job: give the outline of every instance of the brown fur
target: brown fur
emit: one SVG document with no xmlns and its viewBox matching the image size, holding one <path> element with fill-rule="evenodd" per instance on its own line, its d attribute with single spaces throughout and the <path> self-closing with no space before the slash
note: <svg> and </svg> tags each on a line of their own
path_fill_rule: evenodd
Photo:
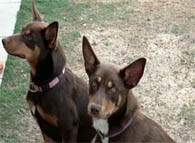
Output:
<svg viewBox="0 0 195 143">
<path fill-rule="evenodd" d="M 55 77 L 60 75 L 60 82 L 54 87 L 46 91 L 42 92 L 35 92 L 28 91 L 26 98 L 31 110 L 35 109 L 35 114 L 32 110 L 32 115 L 34 116 L 38 123 L 42 133 L 45 142 L 89 142 L 94 137 L 95 133 L 94 129 L 90 126 L 92 126 L 90 115 L 89 117 L 87 113 L 88 97 L 88 89 L 87 85 L 66 67 L 65 73 L 62 75 L 62 71 L 66 63 L 66 58 L 64 54 L 63 49 L 60 43 L 57 39 L 58 31 L 58 22 L 53 22 L 49 24 L 43 22 L 39 13 L 33 1 L 33 21 L 25 25 L 22 29 L 20 33 L 4 38 L 2 42 L 6 51 L 11 55 L 26 59 L 29 64 L 31 68 L 31 82 L 32 82 L 38 85 L 42 85 L 46 83 Z"/>
<path fill-rule="evenodd" d="M 47 136 L 48 135 L 43 134 L 43 136 L 45 143 L 49 143 L 56 142 L 54 140 Z"/>
<path fill-rule="evenodd" d="M 31 111 L 32 109 L 35 105 L 35 104 L 32 100 L 28 100 L 27 98 L 27 102 L 30 108 Z"/>
<path fill-rule="evenodd" d="M 38 105 L 37 109 L 41 117 L 50 124 L 56 127 L 58 127 L 57 118 L 56 116 L 48 114 L 49 113 L 44 112 L 44 110 L 40 107 Z"/>
<path fill-rule="evenodd" d="M 83 52 L 85 63 L 85 68 L 87 73 L 89 77 L 89 93 L 90 95 L 88 109 L 89 114 L 93 117 L 107 119 L 109 124 L 109 134 L 113 134 L 121 130 L 127 123 L 132 118 L 132 122 L 128 128 L 120 134 L 112 138 L 109 138 L 109 142 L 163 142 L 170 143 L 174 142 L 162 128 L 156 123 L 141 113 L 139 110 L 137 101 L 131 90 L 133 88 L 137 85 L 143 74 L 146 61 L 143 57 L 137 60 L 121 70 L 117 70 L 114 65 L 106 64 L 102 64 L 98 59 L 92 49 L 91 46 L 86 37 L 83 37 Z M 97 82 L 97 77 L 101 77 L 101 81 Z"/>
</svg>

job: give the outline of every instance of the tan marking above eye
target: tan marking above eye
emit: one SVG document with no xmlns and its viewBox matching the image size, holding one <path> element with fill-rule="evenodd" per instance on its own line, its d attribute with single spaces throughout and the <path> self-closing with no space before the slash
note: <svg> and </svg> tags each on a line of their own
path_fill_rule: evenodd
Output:
<svg viewBox="0 0 195 143">
<path fill-rule="evenodd" d="M 109 81 L 107 85 L 109 87 L 107 88 L 112 88 L 113 84 L 112 81 Z"/>
<path fill-rule="evenodd" d="M 100 83 L 102 79 L 100 76 L 97 78 L 98 83 L 99 82 Z"/>
</svg>

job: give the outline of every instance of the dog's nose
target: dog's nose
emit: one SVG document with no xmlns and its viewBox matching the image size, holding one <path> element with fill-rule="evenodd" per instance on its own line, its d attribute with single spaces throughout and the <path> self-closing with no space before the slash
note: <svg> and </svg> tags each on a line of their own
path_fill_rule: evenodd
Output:
<svg viewBox="0 0 195 143">
<path fill-rule="evenodd" d="M 97 104 L 92 104 L 91 107 L 91 112 L 94 114 L 98 114 L 101 110 L 101 106 Z"/>
<path fill-rule="evenodd" d="M 5 46 L 7 42 L 7 40 L 6 39 L 2 39 L 2 44 Z"/>
</svg>

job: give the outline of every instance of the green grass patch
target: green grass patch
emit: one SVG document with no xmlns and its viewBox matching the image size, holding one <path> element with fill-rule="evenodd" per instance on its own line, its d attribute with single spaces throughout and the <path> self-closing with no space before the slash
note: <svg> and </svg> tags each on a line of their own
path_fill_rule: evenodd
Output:
<svg viewBox="0 0 195 143">
<path fill-rule="evenodd" d="M 181 112 L 177 115 L 181 118 L 183 118 L 188 122 L 186 123 L 193 124 L 195 123 L 195 100 L 193 100 L 192 103 L 191 102 L 189 106 L 185 105 L 182 107 Z"/>
<path fill-rule="evenodd" d="M 110 42 L 104 42 L 105 47 L 106 46 L 109 46 L 113 44 Z"/>
<path fill-rule="evenodd" d="M 190 16 L 186 17 L 189 19 L 187 20 L 194 21 L 195 19 L 195 15 Z"/>
<path fill-rule="evenodd" d="M 189 26 L 186 24 L 181 24 L 179 25 L 173 25 L 171 29 L 171 33 L 175 34 L 176 35 L 181 35 L 188 32 L 189 30 Z"/>
</svg>

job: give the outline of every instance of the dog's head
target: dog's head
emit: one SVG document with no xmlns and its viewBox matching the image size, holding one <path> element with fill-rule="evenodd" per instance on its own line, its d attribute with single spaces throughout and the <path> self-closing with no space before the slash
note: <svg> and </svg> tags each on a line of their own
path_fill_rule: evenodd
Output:
<svg viewBox="0 0 195 143">
<path fill-rule="evenodd" d="M 85 64 L 85 68 L 89 78 L 89 96 L 88 113 L 92 116 L 96 118 L 108 119 L 111 115 L 112 115 L 121 107 L 125 104 L 126 97 L 128 94 L 129 90 L 136 86 L 141 78 L 143 74 L 146 61 L 146 59 L 145 58 L 141 58 L 135 61 L 126 67 L 122 69 L 118 69 L 114 66 L 109 64 L 104 64 L 100 63 L 100 62 L 95 54 L 92 49 L 91 46 L 86 37 L 83 37 L 83 53 Z"/>
<path fill-rule="evenodd" d="M 12 36 L 5 37 L 2 41 L 4 47 L 8 54 L 22 58 L 27 60 L 31 66 L 32 70 L 32 74 L 35 67 L 36 67 L 37 61 L 40 58 L 48 57 L 47 56 L 56 46 L 56 42 L 58 30 L 58 22 L 53 22 L 50 24 L 44 23 L 34 3 L 34 1 L 32 1 L 33 11 L 32 9 L 33 14 L 33 18 L 32 22 L 29 23 L 24 26 L 23 27 L 20 33 L 12 35 Z"/>
</svg>

